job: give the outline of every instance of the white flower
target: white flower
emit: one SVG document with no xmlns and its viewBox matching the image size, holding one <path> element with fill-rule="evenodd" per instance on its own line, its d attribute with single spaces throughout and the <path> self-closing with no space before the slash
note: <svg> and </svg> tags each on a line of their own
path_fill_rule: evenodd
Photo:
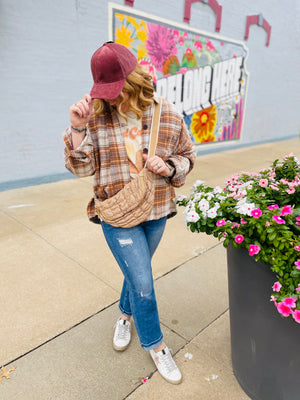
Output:
<svg viewBox="0 0 300 400">
<path fill-rule="evenodd" d="M 214 196 L 210 193 L 208 193 L 207 192 L 206 197 L 209 202 L 213 197 Z"/>
<path fill-rule="evenodd" d="M 205 183 L 204 181 L 200 180 L 196 180 L 193 185 L 193 190 L 196 190 L 198 186 L 199 186 Z"/>
<path fill-rule="evenodd" d="M 251 211 L 256 208 L 256 205 L 253 203 L 248 203 L 246 202 L 246 198 L 242 198 L 242 199 L 238 201 L 236 208 L 236 211 L 241 214 L 251 216 Z"/>
<path fill-rule="evenodd" d="M 182 200 L 187 199 L 187 196 L 183 195 L 179 195 L 176 197 L 176 201 L 184 201 Z"/>
<path fill-rule="evenodd" d="M 207 216 L 210 218 L 215 218 L 217 215 L 217 208 L 214 207 L 210 209 L 207 211 Z"/>
<path fill-rule="evenodd" d="M 200 200 L 202 197 L 202 193 L 196 193 L 194 196 L 194 200 Z"/>
<path fill-rule="evenodd" d="M 209 203 L 206 199 L 202 199 L 199 203 L 198 206 L 202 211 L 205 210 L 205 211 L 209 209 Z"/>
<path fill-rule="evenodd" d="M 192 210 L 187 213 L 185 218 L 186 222 L 194 222 L 194 223 L 198 221 L 200 218 L 196 211 L 194 210 Z"/>
<path fill-rule="evenodd" d="M 220 205 L 217 201 L 214 206 L 214 207 L 217 211 L 220 207 Z"/>
<path fill-rule="evenodd" d="M 223 192 L 222 188 L 220 186 L 216 186 L 213 191 L 214 194 L 219 194 Z"/>
</svg>

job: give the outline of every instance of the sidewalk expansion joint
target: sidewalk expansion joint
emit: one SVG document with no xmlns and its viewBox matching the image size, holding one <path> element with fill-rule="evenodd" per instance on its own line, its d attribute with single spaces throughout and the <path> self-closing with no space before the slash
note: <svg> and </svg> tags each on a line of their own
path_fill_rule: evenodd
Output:
<svg viewBox="0 0 300 400">
<path fill-rule="evenodd" d="M 73 262 L 79 267 L 107 286 L 115 292 L 118 293 L 118 291 L 112 286 L 108 283 L 103 280 L 98 276 L 92 272 L 90 270 L 80 263 L 64 252 L 60 249 L 55 246 L 41 235 L 20 221 L 19 220 L 8 213 L 4 211 L 2 211 L 5 215 L 12 219 L 16 222 L 23 226 L 37 237 L 42 240 L 48 245 L 67 258 Z"/>
</svg>

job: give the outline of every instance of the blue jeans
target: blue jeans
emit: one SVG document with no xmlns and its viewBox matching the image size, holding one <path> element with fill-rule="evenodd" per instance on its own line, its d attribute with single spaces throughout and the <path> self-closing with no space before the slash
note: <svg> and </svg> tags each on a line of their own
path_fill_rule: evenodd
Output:
<svg viewBox="0 0 300 400">
<path fill-rule="evenodd" d="M 162 343 L 163 336 L 161 331 L 152 275 L 151 259 L 160 241 L 164 231 L 167 217 L 163 218 L 144 222 L 137 226 L 130 228 L 122 228 L 114 227 L 102 221 L 101 223 L 104 235 L 109 246 L 124 276 L 124 281 L 119 304 L 119 308 L 122 313 L 127 316 L 133 316 L 136 328 L 142 347 L 147 350 L 154 349 Z"/>
</svg>

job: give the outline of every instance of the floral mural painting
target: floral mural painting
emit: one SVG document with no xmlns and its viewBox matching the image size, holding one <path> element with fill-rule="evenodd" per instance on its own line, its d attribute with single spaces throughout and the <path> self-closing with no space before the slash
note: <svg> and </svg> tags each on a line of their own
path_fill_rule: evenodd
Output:
<svg viewBox="0 0 300 400">
<path fill-rule="evenodd" d="M 209 143 L 226 142 L 240 139 L 241 136 L 248 75 L 245 69 L 244 61 L 247 55 L 247 50 L 243 44 L 226 39 L 194 31 L 183 30 L 172 24 L 163 23 L 158 20 L 136 14 L 124 12 L 124 8 L 113 8 L 112 35 L 114 41 L 128 47 L 135 55 L 142 66 L 151 74 L 157 95 L 166 98 L 177 107 L 178 111 L 183 114 L 185 122 L 195 143 L 201 145 Z"/>
</svg>

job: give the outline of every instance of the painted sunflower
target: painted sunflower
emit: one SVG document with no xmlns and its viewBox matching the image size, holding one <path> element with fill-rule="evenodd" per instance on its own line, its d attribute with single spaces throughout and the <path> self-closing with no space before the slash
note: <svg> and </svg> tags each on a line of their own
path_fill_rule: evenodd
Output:
<svg viewBox="0 0 300 400">
<path fill-rule="evenodd" d="M 196 143 L 200 143 L 211 142 L 216 141 L 216 136 L 215 138 L 214 132 L 217 120 L 217 110 L 214 104 L 212 106 L 197 112 L 193 114 L 190 128 L 195 139 Z"/>
</svg>

